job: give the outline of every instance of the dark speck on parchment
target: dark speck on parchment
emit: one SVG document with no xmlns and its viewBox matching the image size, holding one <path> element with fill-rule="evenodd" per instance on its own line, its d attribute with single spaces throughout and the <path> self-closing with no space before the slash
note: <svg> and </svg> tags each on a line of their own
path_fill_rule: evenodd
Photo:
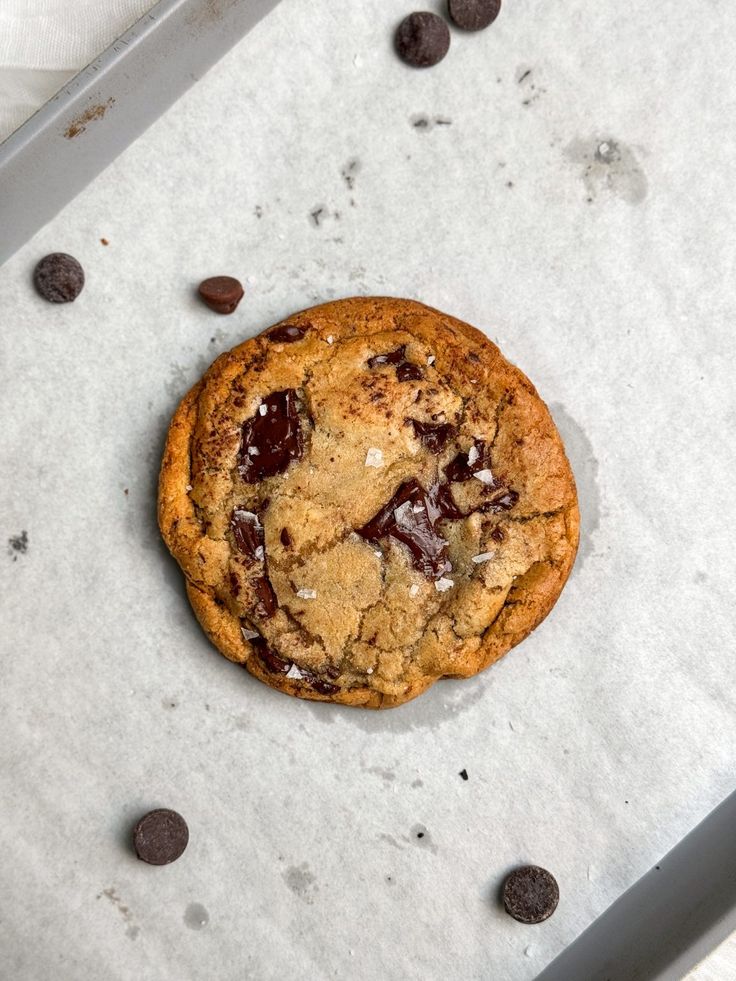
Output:
<svg viewBox="0 0 736 981">
<path fill-rule="evenodd" d="M 27 531 L 23 530 L 19 535 L 11 536 L 8 540 L 8 554 L 12 556 L 13 561 L 17 561 L 18 554 L 27 554 L 29 541 Z"/>
</svg>

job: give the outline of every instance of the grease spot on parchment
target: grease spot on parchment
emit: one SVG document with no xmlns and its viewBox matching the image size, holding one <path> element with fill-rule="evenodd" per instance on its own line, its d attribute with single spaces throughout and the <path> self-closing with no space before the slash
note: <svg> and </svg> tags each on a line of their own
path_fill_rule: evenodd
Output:
<svg viewBox="0 0 736 981">
<path fill-rule="evenodd" d="M 412 843 L 435 854 L 438 852 L 438 848 L 433 842 L 427 827 L 421 824 L 416 824 L 411 829 L 408 840 Z"/>
<path fill-rule="evenodd" d="M 134 922 L 133 915 L 128 906 L 122 902 L 121 898 L 114 887 L 109 887 L 97 895 L 97 899 L 101 899 L 104 895 L 119 912 L 123 919 L 126 925 L 126 936 L 132 940 L 136 939 L 140 932 L 140 928 Z"/>
<path fill-rule="evenodd" d="M 303 862 L 298 866 L 291 866 L 283 872 L 283 877 L 289 889 L 297 896 L 308 904 L 312 904 L 314 893 L 317 889 L 316 880 L 307 863 Z"/>
<path fill-rule="evenodd" d="M 104 103 L 99 103 L 90 107 L 72 121 L 64 132 L 64 137 L 68 139 L 73 139 L 85 131 L 90 123 L 102 119 L 110 107 L 115 104 L 115 99 L 111 97 Z"/>
<path fill-rule="evenodd" d="M 189 904 L 184 913 L 183 920 L 186 926 L 194 930 L 201 930 L 207 926 L 210 918 L 207 909 L 200 903 L 195 902 Z"/>
<path fill-rule="evenodd" d="M 594 545 L 593 537 L 600 525 L 601 513 L 601 499 L 598 484 L 599 465 L 593 446 L 585 432 L 569 413 L 563 404 L 555 403 L 549 407 L 562 439 L 576 480 L 580 513 L 580 542 L 578 555 L 572 574 L 580 570 L 588 557 L 593 554 Z"/>
<path fill-rule="evenodd" d="M 361 768 L 364 773 L 373 774 L 380 777 L 384 782 L 389 783 L 396 780 L 396 774 L 390 769 L 377 766 L 366 767 L 361 762 Z"/>
<path fill-rule="evenodd" d="M 610 193 L 632 205 L 639 204 L 646 198 L 648 191 L 648 179 L 632 149 L 622 142 L 609 137 L 592 137 L 585 140 L 577 139 L 568 144 L 564 150 L 566 158 L 580 168 L 580 176 L 584 184 L 588 202 L 593 203 L 602 193 Z"/>
<path fill-rule="evenodd" d="M 187 18 L 187 24 L 198 28 L 203 28 L 214 24 L 222 18 L 226 12 L 236 4 L 240 0 L 205 0 L 205 2 L 199 5 L 191 12 Z"/>
</svg>

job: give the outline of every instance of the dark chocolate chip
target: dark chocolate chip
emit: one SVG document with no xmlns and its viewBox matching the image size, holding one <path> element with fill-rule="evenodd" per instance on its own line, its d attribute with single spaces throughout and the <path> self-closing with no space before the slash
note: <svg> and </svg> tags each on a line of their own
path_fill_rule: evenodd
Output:
<svg viewBox="0 0 736 981">
<path fill-rule="evenodd" d="M 447 54 L 450 44 L 450 33 L 447 25 L 441 17 L 431 12 L 422 11 L 410 13 L 400 24 L 396 32 L 395 43 L 397 52 L 402 60 L 413 67 L 431 67 L 439 63 Z"/>
<path fill-rule="evenodd" d="M 493 540 L 499 543 L 503 542 L 505 538 L 505 534 L 503 530 L 500 525 L 497 525 L 491 530 L 490 535 Z"/>
<path fill-rule="evenodd" d="M 292 543 L 292 539 L 288 529 L 285 527 L 281 529 L 280 536 L 280 540 L 282 544 L 285 548 L 289 548 Z"/>
<path fill-rule="evenodd" d="M 270 619 L 274 614 L 278 607 L 278 602 L 276 596 L 269 580 L 264 575 L 252 581 L 252 585 L 256 595 L 256 605 L 255 609 L 258 616 L 264 619 Z"/>
<path fill-rule="evenodd" d="M 263 558 L 258 555 L 258 549 L 264 545 L 264 534 L 263 527 L 256 514 L 241 507 L 235 507 L 232 512 L 230 525 L 237 548 L 251 559 Z"/>
<path fill-rule="evenodd" d="M 397 367 L 397 378 L 399 382 L 402 382 L 416 380 L 421 380 L 423 377 L 423 373 L 420 367 L 410 362 L 405 362 L 398 366 Z"/>
<path fill-rule="evenodd" d="M 442 452 L 450 438 L 452 438 L 456 432 L 455 427 L 449 424 L 430 424 L 421 422 L 416 420 L 411 420 L 416 434 L 421 441 L 432 453 L 437 454 Z"/>
<path fill-rule="evenodd" d="M 161 866 L 175 861 L 182 855 L 188 845 L 189 835 L 187 824 L 181 815 L 171 809 L 156 809 L 146 814 L 136 825 L 133 831 L 133 842 L 137 857 L 148 864 Z"/>
<path fill-rule="evenodd" d="M 301 340 L 307 332 L 308 328 L 292 324 L 286 324 L 272 328 L 266 335 L 270 341 L 278 343 L 292 343 Z"/>
<path fill-rule="evenodd" d="M 85 276 L 82 266 L 74 257 L 64 253 L 53 253 L 42 258 L 36 266 L 34 272 L 34 285 L 39 294 L 48 301 L 54 303 L 64 303 L 74 301 L 81 292 L 85 283 Z"/>
<path fill-rule="evenodd" d="M 410 480 L 401 486 L 383 508 L 362 528 L 358 529 L 357 533 L 368 540 L 376 542 L 388 535 L 408 547 L 415 568 L 429 578 L 438 579 L 449 570 L 447 555 L 447 542 L 434 527 L 440 515 L 435 502 L 416 480 Z"/>
<path fill-rule="evenodd" d="M 459 774 L 463 780 L 464 781 L 468 781 L 469 777 L 466 769 L 462 769 L 464 770 L 459 771 Z"/>
<path fill-rule="evenodd" d="M 403 345 L 393 351 L 388 353 L 376 355 L 370 358 L 367 363 L 370 368 L 374 368 L 387 364 L 399 365 L 405 362 L 405 357 L 406 345 Z"/>
<path fill-rule="evenodd" d="M 559 887 L 551 873 L 541 867 L 529 865 L 515 869 L 505 880 L 502 893 L 504 906 L 508 914 L 521 923 L 534 924 L 544 921 L 555 911 L 559 901 Z"/>
<path fill-rule="evenodd" d="M 255 416 L 243 423 L 238 471 L 246 483 L 255 483 L 264 478 L 284 472 L 292 460 L 301 458 L 303 447 L 296 392 L 292 389 L 270 394 L 264 399 Z"/>
<path fill-rule="evenodd" d="M 501 6 L 501 0 L 448 0 L 448 9 L 450 17 L 458 28 L 468 31 L 477 31 L 487 28 L 498 16 Z"/>
<path fill-rule="evenodd" d="M 242 284 L 235 278 L 228 276 L 217 276 L 204 279 L 198 287 L 199 296 L 210 309 L 220 314 L 230 314 L 234 312 L 244 295 Z"/>
</svg>

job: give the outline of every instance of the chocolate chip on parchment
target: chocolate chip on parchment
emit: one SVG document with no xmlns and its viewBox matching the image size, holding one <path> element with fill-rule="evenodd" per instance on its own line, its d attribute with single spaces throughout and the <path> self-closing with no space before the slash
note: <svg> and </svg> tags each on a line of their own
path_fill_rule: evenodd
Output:
<svg viewBox="0 0 736 981">
<path fill-rule="evenodd" d="M 536 924 L 545 920 L 554 913 L 559 901 L 559 887 L 551 873 L 541 867 L 529 865 L 515 869 L 505 880 L 502 893 L 503 901 L 506 912 L 519 922 L 527 924 Z"/>
<path fill-rule="evenodd" d="M 182 855 L 188 845 L 189 833 L 187 825 L 183 817 L 173 810 L 162 808 L 147 813 L 136 825 L 133 832 L 134 847 L 138 858 L 151 865 L 164 865 L 175 861 Z"/>
<path fill-rule="evenodd" d="M 396 51 L 404 62 L 414 67 L 431 67 L 439 63 L 447 54 L 450 44 L 450 35 L 448 26 L 440 16 L 431 12 L 422 11 L 410 13 L 400 24 L 395 35 Z"/>
<path fill-rule="evenodd" d="M 448 9 L 450 17 L 458 28 L 468 31 L 477 31 L 487 28 L 498 16 L 501 6 L 501 0 L 448 0 Z"/>
<path fill-rule="evenodd" d="M 199 296 L 210 309 L 220 314 L 230 314 L 234 312 L 244 295 L 244 290 L 241 283 L 235 278 L 228 276 L 216 276 L 205 279 L 201 282 L 198 289 Z"/>
<path fill-rule="evenodd" d="M 85 277 L 83 269 L 79 262 L 73 257 L 64 253 L 52 253 L 41 259 L 35 268 L 33 277 L 35 287 L 40 296 L 52 303 L 64 303 L 74 301 L 82 291 L 85 283 Z"/>
</svg>

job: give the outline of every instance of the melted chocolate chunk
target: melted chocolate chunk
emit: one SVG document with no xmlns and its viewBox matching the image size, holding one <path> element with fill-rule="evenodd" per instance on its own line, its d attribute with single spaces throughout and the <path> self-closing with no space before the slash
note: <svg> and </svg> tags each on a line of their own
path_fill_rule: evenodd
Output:
<svg viewBox="0 0 736 981">
<path fill-rule="evenodd" d="M 266 336 L 270 341 L 278 343 L 293 343 L 302 339 L 307 332 L 308 328 L 292 324 L 284 324 L 286 325 L 277 326 L 270 330 Z"/>
<path fill-rule="evenodd" d="M 423 423 L 416 420 L 411 420 L 416 435 L 427 448 L 434 454 L 438 454 L 442 452 L 450 438 L 452 438 L 456 432 L 455 427 L 450 424 L 434 424 Z"/>
<path fill-rule="evenodd" d="M 395 365 L 397 370 L 397 378 L 399 382 L 403 382 L 413 380 L 421 380 L 423 377 L 423 373 L 420 367 L 406 360 L 406 345 L 402 345 L 394 351 L 384 354 L 380 354 L 370 358 L 367 363 L 370 368 L 374 368 L 388 364 Z"/>
<path fill-rule="evenodd" d="M 239 580 L 236 574 L 232 570 L 229 574 L 230 592 L 233 597 L 236 598 L 239 596 L 241 587 Z"/>
<path fill-rule="evenodd" d="M 302 457 L 303 442 L 297 406 L 297 396 L 293 389 L 273 393 L 263 400 L 261 408 L 266 407 L 264 415 L 259 411 L 243 424 L 238 470 L 245 483 L 252 483 L 285 471 L 292 460 Z"/>
<path fill-rule="evenodd" d="M 420 380 L 424 377 L 420 367 L 410 362 L 405 362 L 397 366 L 397 378 L 399 382 L 402 382 L 416 380 Z"/>
<path fill-rule="evenodd" d="M 431 506 L 430 513 L 431 520 L 435 521 L 443 519 L 454 520 L 465 517 L 465 515 L 458 507 L 454 500 L 450 485 L 446 483 L 432 485 L 429 489 L 428 498 Z"/>
<path fill-rule="evenodd" d="M 501 544 L 505 539 L 505 534 L 503 530 L 500 526 L 501 525 L 497 525 L 491 530 L 490 535 L 493 540 Z"/>
<path fill-rule="evenodd" d="M 257 601 L 255 610 L 258 616 L 264 619 L 268 619 L 272 617 L 278 608 L 278 602 L 270 582 L 264 575 L 252 581 L 252 585 L 256 595 Z"/>
<path fill-rule="evenodd" d="M 438 579 L 450 568 L 447 558 L 447 541 L 436 531 L 435 522 L 440 516 L 437 505 L 416 480 L 412 480 L 400 486 L 392 498 L 371 521 L 358 530 L 358 534 L 370 541 L 377 541 L 384 537 L 389 536 L 407 546 L 411 554 L 413 566 L 429 578 Z"/>
<path fill-rule="evenodd" d="M 256 514 L 240 507 L 235 507 L 232 512 L 230 525 L 237 548 L 254 561 L 257 557 L 257 551 L 264 543 L 264 533 L 263 528 Z"/>
<path fill-rule="evenodd" d="M 473 444 L 477 454 L 475 461 L 470 465 L 469 460 L 469 454 L 461 452 L 445 467 L 445 474 L 449 482 L 465 482 L 469 480 L 478 472 L 488 467 L 488 462 L 486 456 L 486 445 L 484 440 L 478 440 Z"/>
<path fill-rule="evenodd" d="M 313 689 L 319 693 L 328 696 L 334 694 L 340 690 L 340 687 L 331 683 L 319 679 L 310 680 L 310 684 Z"/>
<path fill-rule="evenodd" d="M 386 364 L 390 364 L 399 365 L 405 362 L 405 357 L 406 345 L 402 345 L 394 351 L 384 354 L 377 355 L 370 358 L 367 363 L 370 368 L 374 368 Z"/>
<path fill-rule="evenodd" d="M 297 666 L 301 675 L 301 679 L 317 692 L 327 696 L 334 694 L 340 690 L 340 686 L 331 683 L 305 668 Z"/>
<path fill-rule="evenodd" d="M 280 540 L 282 544 L 285 548 L 289 548 L 292 543 L 292 539 L 288 529 L 284 527 L 280 533 Z"/>
<path fill-rule="evenodd" d="M 490 501 L 482 505 L 478 510 L 484 513 L 499 513 L 510 510 L 515 506 L 519 499 L 519 493 L 515 490 L 503 487 L 500 493 Z"/>
<path fill-rule="evenodd" d="M 259 659 L 270 672 L 276 674 L 284 674 L 288 672 L 290 667 L 290 662 L 283 659 L 272 650 L 267 644 L 263 638 L 258 638 L 251 641 Z"/>
</svg>

